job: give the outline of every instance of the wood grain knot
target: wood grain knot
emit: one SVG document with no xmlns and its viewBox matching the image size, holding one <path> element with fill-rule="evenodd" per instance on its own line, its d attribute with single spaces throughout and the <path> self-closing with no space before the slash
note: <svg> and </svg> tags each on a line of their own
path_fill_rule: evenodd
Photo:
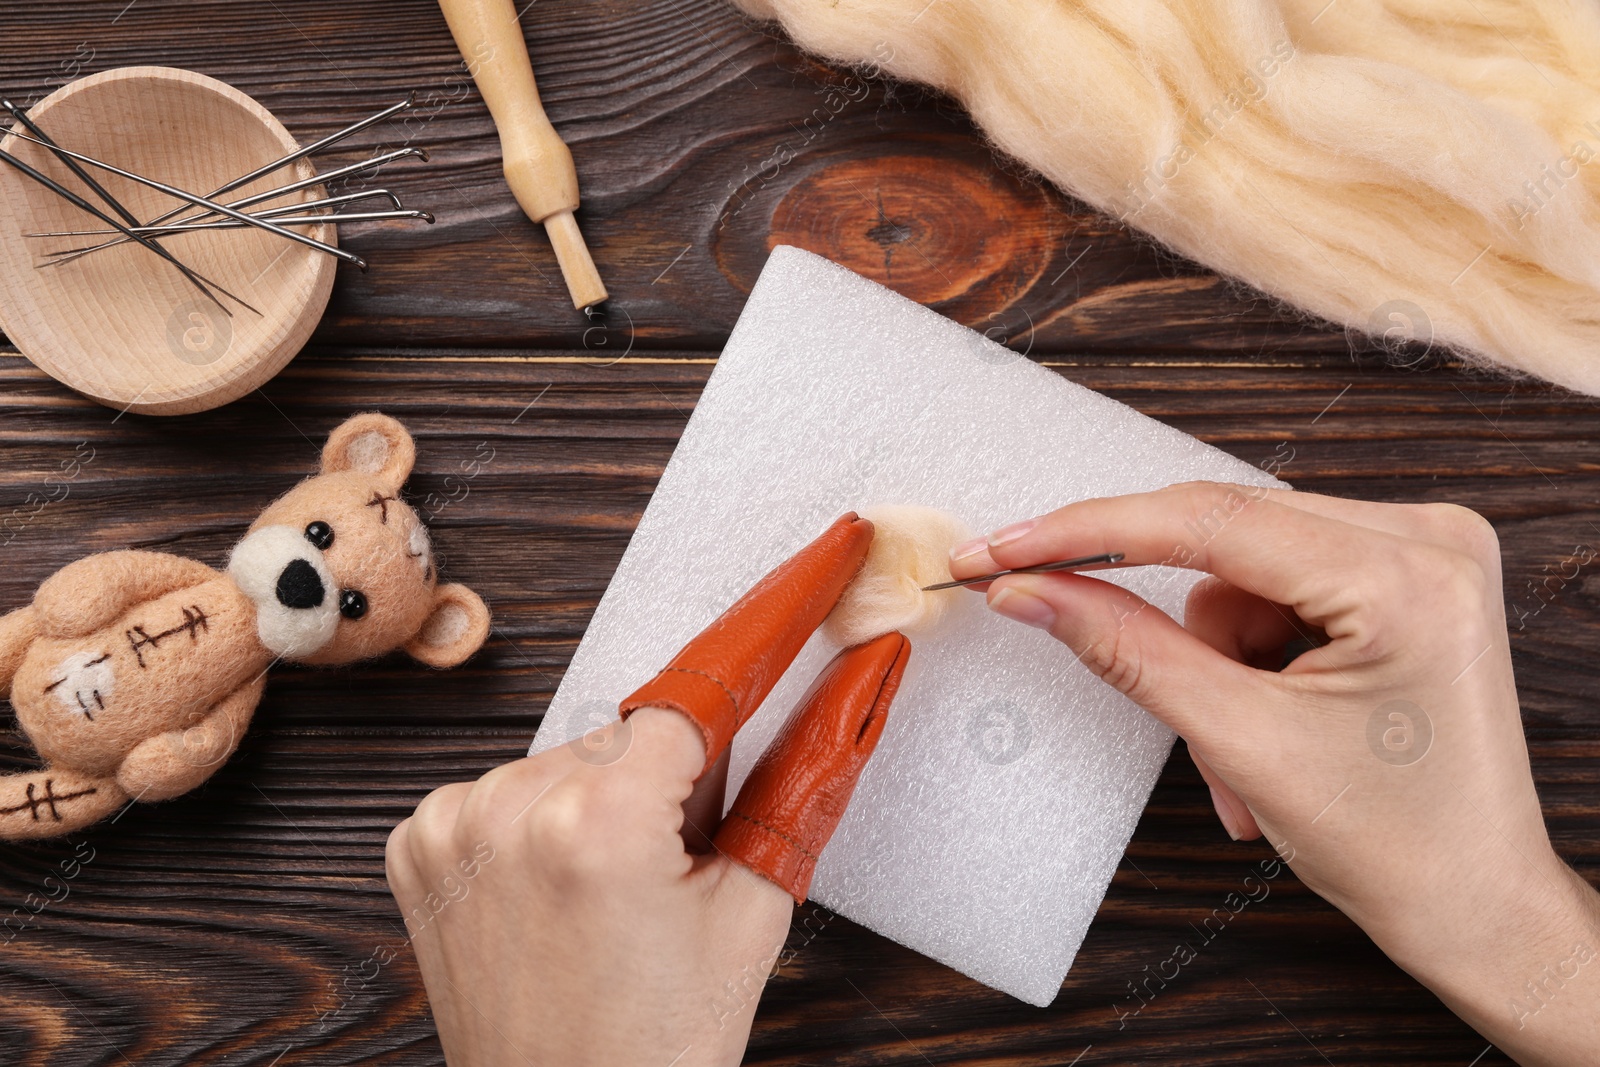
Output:
<svg viewBox="0 0 1600 1067">
<path fill-rule="evenodd" d="M 1016 301 L 1036 282 L 1049 259 L 1052 226 L 1059 230 L 1062 219 L 1045 191 L 1003 171 L 988 153 L 975 152 L 952 159 L 948 155 L 902 154 L 831 161 L 797 178 L 773 205 L 766 249 L 785 243 L 814 251 L 919 302 L 971 323 Z"/>
</svg>

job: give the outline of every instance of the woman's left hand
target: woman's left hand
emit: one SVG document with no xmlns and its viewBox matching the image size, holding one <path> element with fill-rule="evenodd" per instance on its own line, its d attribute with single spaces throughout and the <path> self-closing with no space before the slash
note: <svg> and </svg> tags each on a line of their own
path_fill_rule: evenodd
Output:
<svg viewBox="0 0 1600 1067">
<path fill-rule="evenodd" d="M 741 1060 L 755 1006 L 786 938 L 793 902 L 804 900 L 817 856 L 832 834 L 879 736 L 909 655 L 909 642 L 895 633 L 845 651 L 825 670 L 756 765 L 720 827 L 729 744 L 836 601 L 872 540 L 871 525 L 849 515 L 766 578 L 691 643 L 653 680 L 621 704 L 626 717 L 570 744 L 497 768 L 476 781 L 436 789 L 389 837 L 388 881 L 406 918 L 448 1062 L 454 1065 L 588 1064 L 731 1065 Z"/>
</svg>

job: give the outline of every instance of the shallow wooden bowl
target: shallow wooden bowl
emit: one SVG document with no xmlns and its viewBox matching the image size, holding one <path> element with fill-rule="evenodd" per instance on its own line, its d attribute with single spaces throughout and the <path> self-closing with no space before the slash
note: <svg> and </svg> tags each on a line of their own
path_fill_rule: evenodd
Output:
<svg viewBox="0 0 1600 1067">
<path fill-rule="evenodd" d="M 94 243 L 105 238 L 31 238 L 29 232 L 98 229 L 106 225 L 12 168 L 0 163 L 0 329 L 38 367 L 89 398 L 118 409 L 151 414 L 180 414 L 214 408 L 252 391 L 280 370 L 303 346 L 327 306 L 337 265 L 331 256 L 256 229 L 211 230 L 162 239 L 177 259 L 255 307 L 259 315 L 224 298 L 230 317 L 156 254 L 132 242 L 94 253 L 61 266 L 41 266 L 48 251 Z M 105 71 L 68 84 L 32 107 L 28 116 L 63 147 L 201 196 L 296 149 L 298 143 L 258 102 L 216 79 L 168 67 L 130 67 Z M 180 204 L 171 197 L 87 165 L 85 169 L 138 218 L 149 220 Z M 98 205 L 96 197 L 46 148 L 7 135 L 0 147 Z M 315 175 L 304 159 L 220 198 L 225 202 Z M 325 243 L 335 243 L 335 226 L 323 224 L 296 229 Z M 269 206 L 321 198 L 327 194 L 315 185 Z"/>
</svg>

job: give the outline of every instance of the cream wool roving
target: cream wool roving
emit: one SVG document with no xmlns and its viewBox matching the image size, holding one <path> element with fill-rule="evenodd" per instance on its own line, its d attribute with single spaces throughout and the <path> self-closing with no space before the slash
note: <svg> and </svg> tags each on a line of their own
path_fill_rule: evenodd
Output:
<svg viewBox="0 0 1600 1067">
<path fill-rule="evenodd" d="M 913 505 L 880 505 L 857 509 L 859 515 L 873 523 L 874 535 L 866 560 L 822 626 L 824 634 L 841 646 L 854 646 L 895 630 L 916 639 L 936 630 L 948 613 L 965 603 L 976 608 L 978 599 L 960 589 L 925 591 L 924 586 L 950 581 L 950 550 L 973 535 L 958 517 L 938 509 Z"/>
<path fill-rule="evenodd" d="M 961 99 L 995 144 L 1067 191 L 1192 258 L 1323 318 L 1361 332 L 1446 346 L 1469 360 L 1536 375 L 1583 392 L 1600 392 L 1600 7 L 1585 0 L 1485 0 L 1463 5 L 1425 0 L 859 0 L 734 0 L 747 14 L 780 22 L 799 45 L 837 62 L 867 64 Z"/>
</svg>

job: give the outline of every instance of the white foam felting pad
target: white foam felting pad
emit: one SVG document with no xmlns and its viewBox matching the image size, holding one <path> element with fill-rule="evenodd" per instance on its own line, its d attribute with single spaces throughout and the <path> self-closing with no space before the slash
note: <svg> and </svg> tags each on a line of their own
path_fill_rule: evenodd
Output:
<svg viewBox="0 0 1600 1067">
<path fill-rule="evenodd" d="M 767 572 L 847 511 L 875 504 L 908 503 L 946 509 L 980 532 L 1090 497 L 1149 490 L 1192 478 L 1279 485 L 1263 471 L 1090 391 L 897 294 L 811 253 L 782 246 L 772 252 L 547 713 L 531 751 L 549 749 L 615 717 L 617 704 Z M 1171 731 L 1095 677 L 1050 636 L 988 613 L 975 592 L 936 635 L 918 640 L 875 756 L 816 871 L 813 901 L 1030 1004 L 1053 1000 L 1091 922 L 1171 746 Z M 734 742 L 729 799 L 803 692 L 837 648 L 818 634 Z M 1116 571 L 1115 579 L 1177 617 L 1196 574 L 1171 567 Z"/>
</svg>

